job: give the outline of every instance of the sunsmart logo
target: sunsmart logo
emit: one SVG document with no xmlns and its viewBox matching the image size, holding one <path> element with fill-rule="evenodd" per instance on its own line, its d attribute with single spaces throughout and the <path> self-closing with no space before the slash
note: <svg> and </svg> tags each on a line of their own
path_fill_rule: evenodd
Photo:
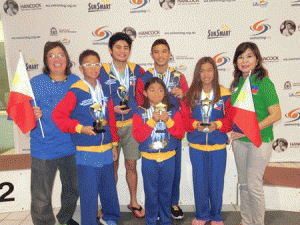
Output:
<svg viewBox="0 0 300 225">
<path fill-rule="evenodd" d="M 224 53 L 217 54 L 217 55 L 213 57 L 213 59 L 216 63 L 218 68 L 218 70 L 224 70 L 225 72 L 225 69 L 221 69 L 218 67 L 221 67 L 228 63 L 230 60 L 230 58 L 226 56 L 221 56 L 225 53 L 227 52 L 222 52 Z"/>
<path fill-rule="evenodd" d="M 30 63 L 26 63 L 26 70 L 28 71 L 32 71 L 37 70 L 39 66 L 38 62 L 36 62 L 33 58 L 32 60 L 31 58 Z"/>
<path fill-rule="evenodd" d="M 130 0 L 130 3 L 135 7 L 131 10 L 137 10 L 145 6 L 149 3 L 150 3 L 150 0 Z"/>
<path fill-rule="evenodd" d="M 106 0 L 102 0 L 102 2 L 99 2 L 95 4 L 91 3 L 88 4 L 88 12 L 93 12 L 106 11 L 110 10 L 111 6 L 111 5 L 110 1 Z"/>
<path fill-rule="evenodd" d="M 265 37 L 260 36 L 260 35 L 265 34 L 269 29 L 270 31 L 271 27 L 269 24 L 264 24 L 263 22 L 267 20 L 266 18 L 266 20 L 262 20 L 256 23 L 252 26 L 250 26 L 250 28 L 252 31 L 259 32 L 250 36 L 255 36 L 250 38 L 251 39 L 266 39 L 271 37 L 267 37 L 263 36 Z M 256 37 L 259 36 L 261 37 Z"/>
<path fill-rule="evenodd" d="M 105 26 L 98 28 L 96 31 L 92 32 L 92 35 L 100 39 L 94 41 L 93 44 L 106 44 L 106 45 L 109 43 L 103 43 L 102 41 L 109 38 L 112 34 L 112 32 L 104 29 L 105 28 L 108 26 Z"/>
<path fill-rule="evenodd" d="M 300 121 L 298 121 L 300 118 L 300 108 L 296 108 L 298 109 L 295 109 L 291 111 L 286 114 L 285 115 L 286 119 L 287 117 L 289 121 L 283 125 L 288 126 L 300 126 L 300 122 L 299 124 Z"/>
<path fill-rule="evenodd" d="M 222 29 L 214 30 L 216 31 L 210 30 L 208 30 L 208 37 L 206 38 L 211 39 L 220 38 L 229 37 L 231 32 L 230 29 L 227 25 L 222 25 Z"/>
<path fill-rule="evenodd" d="M 290 93 L 289 96 L 290 97 L 300 97 L 300 91 L 298 91 L 294 93 Z"/>
</svg>

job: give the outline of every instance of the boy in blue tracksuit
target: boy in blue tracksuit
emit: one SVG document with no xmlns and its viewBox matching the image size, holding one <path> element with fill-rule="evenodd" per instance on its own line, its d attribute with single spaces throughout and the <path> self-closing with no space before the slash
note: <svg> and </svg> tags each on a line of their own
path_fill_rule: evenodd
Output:
<svg viewBox="0 0 300 225">
<path fill-rule="evenodd" d="M 71 137 L 76 146 L 77 151 L 76 156 L 76 162 L 77 166 L 81 208 L 81 225 L 97 225 L 98 193 L 99 193 L 102 206 L 103 220 L 108 224 L 115 224 L 120 216 L 120 211 L 114 175 L 114 170 L 113 163 L 117 158 L 117 146 L 118 140 L 113 101 L 109 96 L 105 96 L 100 83 L 97 79 L 100 71 L 100 58 L 98 54 L 91 50 L 87 50 L 81 53 L 79 60 L 81 72 L 84 74 L 84 80 L 81 80 L 72 85 L 70 90 L 55 108 L 52 115 L 52 119 L 63 132 L 71 133 Z M 99 133 L 95 127 L 94 123 L 97 118 L 101 121 L 102 129 L 98 128 Z"/>
</svg>

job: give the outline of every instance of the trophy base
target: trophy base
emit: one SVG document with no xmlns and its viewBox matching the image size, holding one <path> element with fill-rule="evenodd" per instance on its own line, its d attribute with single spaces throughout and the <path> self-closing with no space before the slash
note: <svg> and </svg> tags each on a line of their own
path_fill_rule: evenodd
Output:
<svg viewBox="0 0 300 225">
<path fill-rule="evenodd" d="M 102 133 L 106 132 L 101 125 L 98 124 L 100 123 L 94 122 L 93 123 L 93 127 L 94 127 L 93 131 L 98 134 L 101 133 Z"/>
<path fill-rule="evenodd" d="M 120 107 L 121 106 L 125 105 L 127 107 L 125 107 L 120 110 L 126 110 L 130 109 L 128 105 L 128 101 L 121 101 L 120 103 Z"/>
<path fill-rule="evenodd" d="M 207 127 L 211 125 L 212 124 L 206 123 L 202 123 L 199 125 L 204 126 L 206 126 Z"/>
<path fill-rule="evenodd" d="M 159 140 L 151 143 L 149 147 L 150 149 L 158 151 L 159 150 L 167 147 L 168 145 L 167 139 L 165 138 L 160 140 Z"/>
</svg>

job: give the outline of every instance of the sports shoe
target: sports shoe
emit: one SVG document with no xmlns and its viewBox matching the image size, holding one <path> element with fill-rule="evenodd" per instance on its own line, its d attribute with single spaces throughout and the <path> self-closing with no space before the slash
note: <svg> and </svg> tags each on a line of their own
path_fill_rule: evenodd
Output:
<svg viewBox="0 0 300 225">
<path fill-rule="evenodd" d="M 192 225 L 206 225 L 207 221 L 199 220 L 195 218 L 194 220 L 193 218 Z"/>
<path fill-rule="evenodd" d="M 181 208 L 177 205 L 173 205 L 171 208 L 171 214 L 174 219 L 182 219 L 184 216 L 184 214 Z"/>
<path fill-rule="evenodd" d="M 100 220 L 100 224 L 105 225 L 116 225 L 118 224 L 114 221 L 105 221 L 101 218 Z"/>
<path fill-rule="evenodd" d="M 78 223 L 74 220 L 72 218 L 65 224 L 61 224 L 64 225 L 79 225 L 79 223 Z M 59 222 L 58 225 L 61 225 Z"/>
<path fill-rule="evenodd" d="M 224 225 L 223 221 L 211 221 L 211 225 Z"/>
</svg>

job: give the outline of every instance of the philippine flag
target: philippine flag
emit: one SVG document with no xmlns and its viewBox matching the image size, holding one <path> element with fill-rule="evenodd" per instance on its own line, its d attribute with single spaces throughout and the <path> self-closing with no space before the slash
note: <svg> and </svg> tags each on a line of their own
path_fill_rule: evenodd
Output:
<svg viewBox="0 0 300 225">
<path fill-rule="evenodd" d="M 259 147 L 262 143 L 257 116 L 255 110 L 252 93 L 251 90 L 250 80 L 249 76 L 248 76 L 239 92 L 237 97 L 235 100 L 231 98 L 232 109 L 233 115 L 233 121 L 238 128 L 245 134 L 256 147 Z"/>
<path fill-rule="evenodd" d="M 8 103 L 7 110 L 6 110 L 9 116 L 16 124 L 21 130 L 24 134 L 36 127 L 36 122 L 34 116 L 33 110 L 30 101 L 35 99 L 33 93 L 27 72 L 25 64 L 22 53 L 20 51 L 20 56 L 16 71 L 11 88 L 11 90 Z"/>
</svg>

